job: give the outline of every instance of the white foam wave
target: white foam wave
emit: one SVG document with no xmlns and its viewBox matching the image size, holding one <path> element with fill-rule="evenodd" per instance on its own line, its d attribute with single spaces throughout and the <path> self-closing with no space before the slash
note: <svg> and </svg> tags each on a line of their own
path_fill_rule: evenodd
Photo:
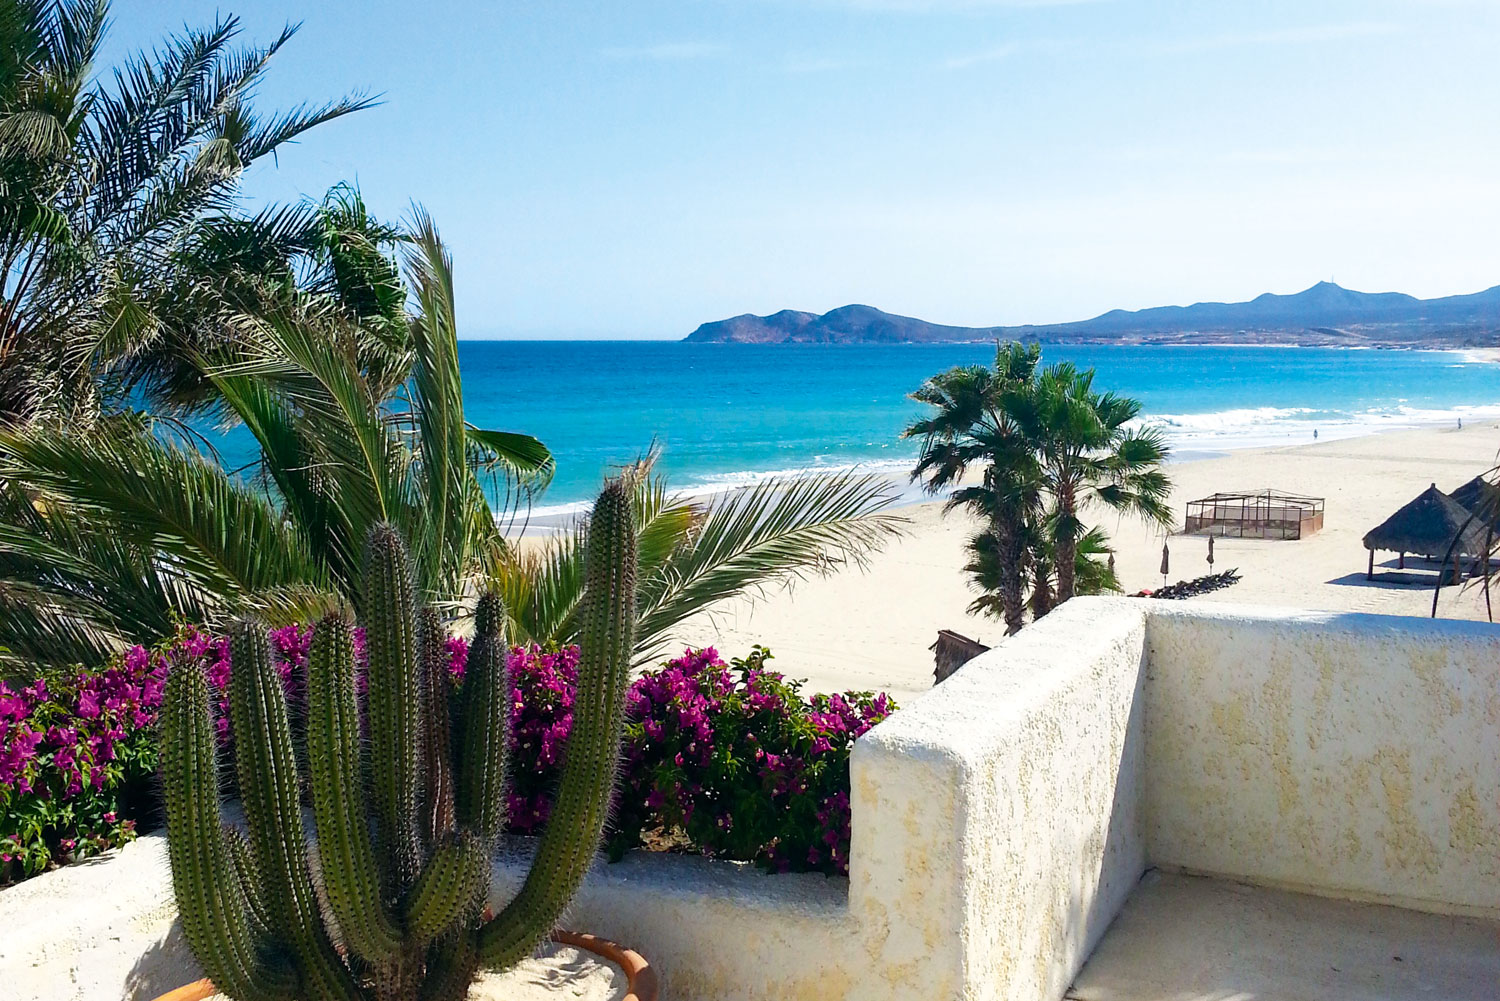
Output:
<svg viewBox="0 0 1500 1001">
<path fill-rule="evenodd" d="M 1293 419 L 1316 412 L 1311 408 L 1286 408 L 1262 407 L 1232 409 L 1214 412 L 1194 414 L 1164 414 L 1147 416 L 1144 422 L 1165 429 L 1180 429 L 1184 431 L 1209 432 L 1239 429 Z"/>
<path fill-rule="evenodd" d="M 1500 418 L 1500 404 L 1462 405 L 1446 408 L 1421 408 L 1404 404 L 1361 411 L 1324 411 L 1311 408 L 1246 408 L 1196 414 L 1164 414 L 1143 416 L 1141 424 L 1160 429 L 1177 451 L 1216 451 L 1290 444 L 1315 440 L 1341 440 L 1380 432 Z"/>
<path fill-rule="evenodd" d="M 1462 405 L 1446 408 L 1422 408 L 1404 404 L 1353 412 L 1320 410 L 1306 407 L 1233 408 L 1214 412 L 1143 415 L 1137 424 L 1161 429 L 1178 459 L 1196 458 L 1238 449 L 1308 443 L 1318 441 L 1342 440 L 1381 432 L 1486 420 L 1500 420 L 1500 404 Z M 755 485 L 770 479 L 853 471 L 889 476 L 902 504 L 929 499 L 921 490 L 906 483 L 915 452 L 901 457 L 858 462 L 841 462 L 831 455 L 816 455 L 808 465 L 764 470 L 742 470 L 699 475 L 681 474 L 674 476 L 673 491 L 680 496 L 702 498 Z M 536 505 L 524 520 L 530 529 L 544 531 L 561 529 L 590 507 L 590 501 Z"/>
</svg>

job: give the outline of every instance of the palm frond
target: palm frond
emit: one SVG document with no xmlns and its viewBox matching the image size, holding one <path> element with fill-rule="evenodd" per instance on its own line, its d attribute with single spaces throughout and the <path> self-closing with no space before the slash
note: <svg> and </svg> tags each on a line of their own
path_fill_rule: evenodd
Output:
<svg viewBox="0 0 1500 1001">
<path fill-rule="evenodd" d="M 732 596 L 762 593 L 768 588 L 851 565 L 863 566 L 870 555 L 903 530 L 906 519 L 887 511 L 896 497 L 888 481 L 875 475 L 848 472 L 829 475 L 769 479 L 752 487 L 719 495 L 704 508 L 689 539 L 654 572 L 642 578 L 639 589 L 638 658 L 649 659 L 666 639 L 666 631 L 689 615 Z"/>
<path fill-rule="evenodd" d="M 231 479 L 222 469 L 193 452 L 165 444 L 149 436 L 124 433 L 78 436 L 35 429 L 24 433 L 0 432 L 0 474 L 39 492 L 45 504 L 59 504 L 97 520 L 97 528 L 138 543 L 172 565 L 174 573 L 211 592 L 237 598 L 288 585 L 327 586 L 322 570 L 308 555 L 303 541 L 263 497 Z"/>
<path fill-rule="evenodd" d="M 467 424 L 467 436 L 470 446 L 469 463 L 472 468 L 483 471 L 501 471 L 536 489 L 544 488 L 555 473 L 555 458 L 545 444 L 533 436 L 522 433 L 479 428 Z"/>
<path fill-rule="evenodd" d="M 394 432 L 379 398 L 362 376 L 350 339 L 340 336 L 337 327 L 304 322 L 301 318 L 276 313 L 258 322 L 261 348 L 256 356 L 211 370 L 215 382 L 238 377 L 259 381 L 265 393 L 277 398 L 297 427 L 304 458 L 300 467 L 318 480 L 319 490 L 337 510 L 352 545 L 359 546 L 373 524 L 388 522 L 397 526 L 409 539 L 423 536 L 422 515 L 409 479 L 410 453 Z"/>
<path fill-rule="evenodd" d="M 426 589 L 453 591 L 467 560 L 470 523 L 464 507 L 472 501 L 468 427 L 464 419 L 461 378 L 458 364 L 451 261 L 429 217 L 418 209 L 414 236 L 406 257 L 407 275 L 419 308 L 411 325 L 413 355 L 410 414 L 416 434 L 424 499 L 423 536 L 407 539 L 429 579 L 422 581 Z"/>
</svg>

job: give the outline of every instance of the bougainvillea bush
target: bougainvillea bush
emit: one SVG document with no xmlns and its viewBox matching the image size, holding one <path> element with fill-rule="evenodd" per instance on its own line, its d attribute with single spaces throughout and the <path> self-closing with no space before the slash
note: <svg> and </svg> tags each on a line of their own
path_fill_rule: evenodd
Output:
<svg viewBox="0 0 1500 1001">
<path fill-rule="evenodd" d="M 137 804 L 156 767 L 156 745 L 149 731 L 162 695 L 163 664 L 143 650 L 135 650 L 105 670 L 49 681 L 41 678 L 19 689 L 0 680 L 0 884 L 40 873 L 57 862 L 75 861 L 132 839 L 136 822 L 125 815 Z"/>
<path fill-rule="evenodd" d="M 674 841 L 714 856 L 756 862 L 775 871 L 847 872 L 850 831 L 849 754 L 853 741 L 896 708 L 888 696 L 866 693 L 802 696 L 799 684 L 765 668 L 771 652 L 757 646 L 750 657 L 726 665 L 712 648 L 692 650 L 637 679 L 630 688 L 623 772 L 607 846 L 614 859 L 648 839 Z M 566 746 L 576 674 L 576 649 L 550 653 L 532 648 L 513 650 L 510 665 L 517 694 L 513 716 L 514 761 L 534 762 L 513 776 L 511 824 L 519 832 L 535 831 L 545 822 L 550 788 Z"/>
<path fill-rule="evenodd" d="M 217 726 L 221 741 L 229 743 L 227 691 L 230 664 L 227 640 L 186 625 L 169 641 L 154 649 L 135 646 L 97 672 L 79 671 L 63 679 L 37 679 L 22 688 L 0 681 L 0 885 L 40 873 L 55 864 L 75 861 L 133 839 L 143 818 L 148 826 L 156 820 L 154 777 L 157 759 L 155 724 L 167 671 L 173 662 L 201 661 L 217 694 Z M 312 630 L 291 626 L 271 633 L 282 677 L 294 706 L 303 696 L 302 674 Z"/>
<path fill-rule="evenodd" d="M 629 693 L 624 766 L 607 847 L 614 858 L 639 845 L 669 844 L 725 858 L 756 862 L 775 871 L 847 872 L 849 841 L 848 754 L 853 740 L 896 708 L 886 696 L 861 693 L 804 698 L 799 685 L 764 667 L 772 655 L 758 646 L 749 658 L 725 664 L 713 649 L 691 650 L 636 679 Z M 65 683 L 38 681 L 21 689 L 0 684 L 0 885 L 133 839 L 139 821 L 153 813 L 152 778 L 156 766 L 155 719 L 166 673 L 173 663 L 201 662 L 217 695 L 217 728 L 226 751 L 233 753 L 227 701 L 231 661 L 227 639 L 185 626 L 172 640 L 151 651 L 137 646 L 99 672 L 79 672 Z M 508 803 L 511 832 L 535 835 L 546 822 L 572 722 L 579 650 L 518 647 L 511 651 L 513 768 Z M 301 719 L 311 627 L 288 626 L 270 633 L 293 720 Z M 448 642 L 448 666 L 453 685 L 462 684 L 468 650 L 462 638 Z M 356 633 L 356 659 L 363 668 L 363 636 Z"/>
</svg>

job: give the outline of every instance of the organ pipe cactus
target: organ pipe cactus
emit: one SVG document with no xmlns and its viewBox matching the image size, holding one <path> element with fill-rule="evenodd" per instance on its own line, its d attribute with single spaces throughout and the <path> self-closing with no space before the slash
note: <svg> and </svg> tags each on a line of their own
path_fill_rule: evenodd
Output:
<svg viewBox="0 0 1500 1001">
<path fill-rule="evenodd" d="M 615 780 L 633 639 L 636 548 L 628 490 L 615 481 L 599 496 L 588 528 L 577 701 L 556 804 L 521 890 L 498 914 L 485 921 L 492 849 L 503 829 L 510 701 L 504 607 L 494 593 L 480 597 L 464 682 L 451 706 L 444 666 L 444 630 L 437 612 L 418 608 L 404 543 L 391 527 L 376 527 L 368 539 L 362 603 L 369 666 L 363 734 L 351 620 L 337 613 L 317 624 L 309 657 L 305 756 L 300 773 L 284 696 L 263 626 L 243 621 L 232 632 L 231 718 L 236 772 L 245 816 L 244 831 L 220 822 L 215 738 L 206 677 L 199 664 L 178 664 L 167 681 L 163 721 L 162 771 L 174 889 L 188 945 L 218 989 L 239 1001 L 458 1001 L 481 968 L 504 968 L 524 958 L 549 934 L 583 879 L 601 838 Z M 302 790 L 307 789 L 317 836 L 315 848 L 304 837 Z"/>
</svg>

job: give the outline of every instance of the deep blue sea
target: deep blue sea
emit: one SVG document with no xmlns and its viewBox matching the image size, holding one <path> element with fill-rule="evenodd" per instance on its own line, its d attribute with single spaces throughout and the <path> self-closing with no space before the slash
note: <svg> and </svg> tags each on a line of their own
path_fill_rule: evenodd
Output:
<svg viewBox="0 0 1500 1001">
<path fill-rule="evenodd" d="M 668 342 L 523 342 L 472 341 L 460 343 L 467 418 L 477 426 L 527 432 L 541 438 L 557 456 L 557 476 L 533 510 L 539 515 L 587 500 L 609 470 L 657 444 L 672 486 L 690 491 L 724 489 L 773 473 L 860 465 L 881 470 L 908 469 L 916 444 L 899 439 L 899 432 L 924 409 L 906 396 L 928 376 L 954 364 L 991 361 L 995 349 L 986 345 L 751 345 Z M 1500 416 L 1500 365 L 1470 360 L 1460 353 L 1256 347 L 1044 346 L 1043 362 L 1066 359 L 1097 370 L 1096 385 L 1141 399 L 1146 417 L 1164 427 L 1180 459 L 1242 447 L 1311 441 L 1315 428 L 1323 440 L 1427 423 Z"/>
</svg>

